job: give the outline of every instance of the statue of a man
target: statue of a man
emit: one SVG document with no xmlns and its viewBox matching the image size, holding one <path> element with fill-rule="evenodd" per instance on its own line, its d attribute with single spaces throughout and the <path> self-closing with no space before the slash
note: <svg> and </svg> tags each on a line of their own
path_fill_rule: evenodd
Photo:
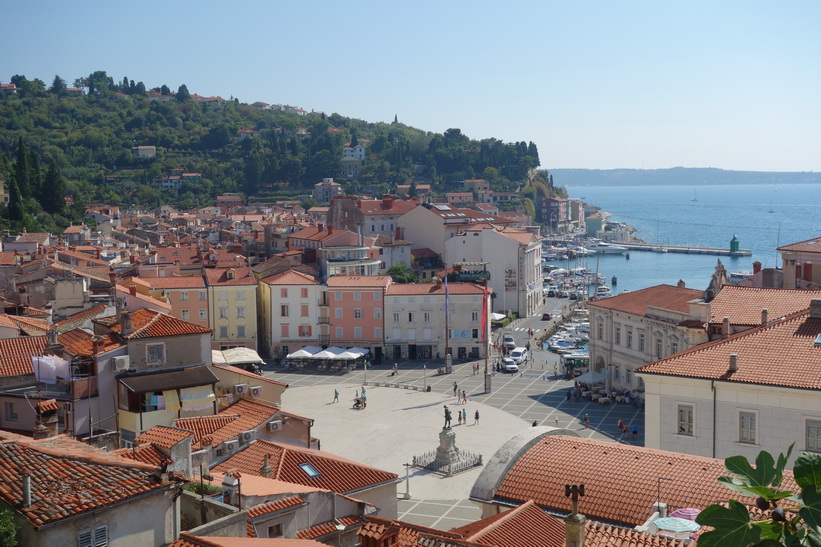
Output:
<svg viewBox="0 0 821 547">
<path fill-rule="evenodd" d="M 444 413 L 445 421 L 444 428 L 450 428 L 451 426 L 451 413 L 447 406 L 448 405 L 444 405 Z"/>
</svg>

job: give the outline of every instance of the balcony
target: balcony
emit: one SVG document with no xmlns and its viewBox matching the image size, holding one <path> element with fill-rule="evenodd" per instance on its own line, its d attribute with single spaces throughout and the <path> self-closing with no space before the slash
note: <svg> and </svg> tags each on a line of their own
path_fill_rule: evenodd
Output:
<svg viewBox="0 0 821 547">
<path fill-rule="evenodd" d="M 330 319 L 329 315 L 320 315 L 317 322 L 320 325 L 329 325 L 330 323 Z"/>
</svg>

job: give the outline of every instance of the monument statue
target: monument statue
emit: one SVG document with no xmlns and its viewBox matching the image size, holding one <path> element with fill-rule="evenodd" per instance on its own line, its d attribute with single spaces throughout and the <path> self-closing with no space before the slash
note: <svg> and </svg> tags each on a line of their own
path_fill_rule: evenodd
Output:
<svg viewBox="0 0 821 547">
<path fill-rule="evenodd" d="M 451 426 L 451 412 L 448 408 L 447 405 L 444 405 L 444 413 L 445 423 L 443 429 L 449 429 Z"/>
</svg>

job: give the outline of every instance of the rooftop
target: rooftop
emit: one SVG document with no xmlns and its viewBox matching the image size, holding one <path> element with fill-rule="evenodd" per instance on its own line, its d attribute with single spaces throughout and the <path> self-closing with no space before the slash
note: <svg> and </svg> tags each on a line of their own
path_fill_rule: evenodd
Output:
<svg viewBox="0 0 821 547">
<path fill-rule="evenodd" d="M 603 308 L 643 316 L 648 314 L 648 307 L 655 307 L 682 313 L 689 313 L 688 302 L 702 297 L 702 291 L 663 284 L 599 300 L 589 302 L 588 306 L 592 308 Z"/>
</svg>

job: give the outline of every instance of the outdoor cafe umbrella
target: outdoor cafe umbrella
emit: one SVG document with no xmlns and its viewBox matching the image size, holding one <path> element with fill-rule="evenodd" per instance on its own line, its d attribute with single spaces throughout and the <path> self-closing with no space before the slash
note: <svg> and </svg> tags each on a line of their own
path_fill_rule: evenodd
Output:
<svg viewBox="0 0 821 547">
<path fill-rule="evenodd" d="M 701 526 L 693 521 L 675 517 L 665 517 L 654 520 L 654 525 L 660 530 L 670 531 L 675 533 L 682 532 L 692 532 L 700 529 Z"/>
<path fill-rule="evenodd" d="M 700 512 L 700 510 L 696 508 L 680 508 L 670 513 L 669 517 L 675 517 L 691 521 L 695 521 L 696 518 Z"/>
</svg>

